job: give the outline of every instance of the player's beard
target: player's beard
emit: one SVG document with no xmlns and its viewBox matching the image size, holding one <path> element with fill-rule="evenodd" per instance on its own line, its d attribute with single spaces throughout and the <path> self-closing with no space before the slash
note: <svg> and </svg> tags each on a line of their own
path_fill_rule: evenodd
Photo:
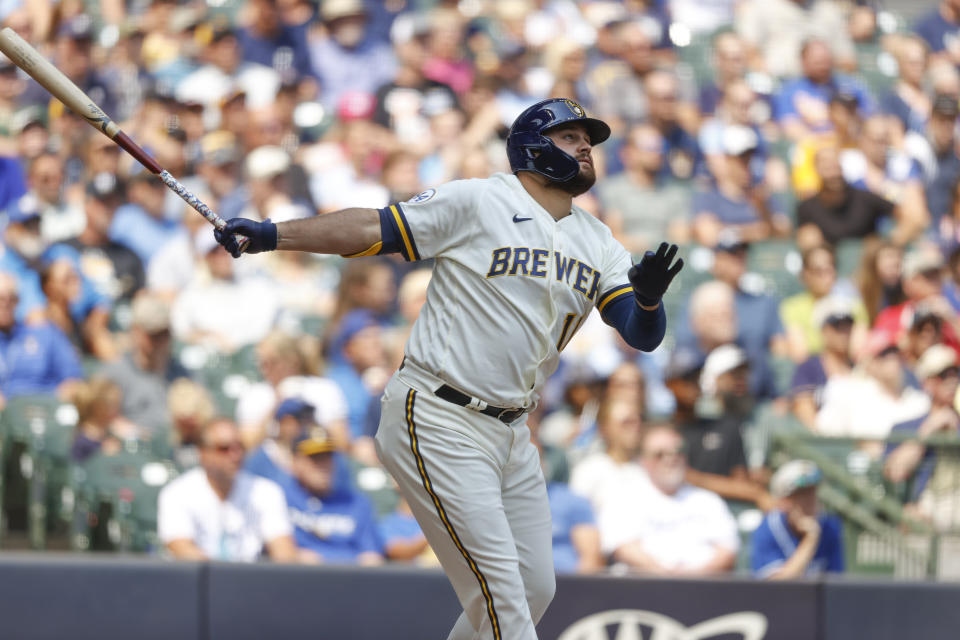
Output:
<svg viewBox="0 0 960 640">
<path fill-rule="evenodd" d="M 565 192 L 575 197 L 587 192 L 596 183 L 596 175 L 592 165 L 581 166 L 578 174 L 573 178 L 564 182 L 549 182 L 548 186 Z"/>
</svg>

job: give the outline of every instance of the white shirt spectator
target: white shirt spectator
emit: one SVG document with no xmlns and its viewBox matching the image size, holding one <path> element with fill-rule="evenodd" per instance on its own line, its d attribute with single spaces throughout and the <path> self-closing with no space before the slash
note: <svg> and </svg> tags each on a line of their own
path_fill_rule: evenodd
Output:
<svg viewBox="0 0 960 640">
<path fill-rule="evenodd" d="M 853 375 L 833 378 L 828 381 L 823 391 L 823 405 L 816 418 L 816 428 L 818 433 L 825 436 L 870 439 L 882 439 L 888 435 L 894 424 L 920 417 L 930 410 L 930 398 L 918 388 L 905 387 L 898 398 L 887 393 L 875 379 L 864 376 Z"/>
<path fill-rule="evenodd" d="M 280 310 L 276 285 L 257 277 L 236 281 L 214 280 L 192 284 L 177 297 L 172 310 L 171 323 L 174 336 L 187 341 L 194 332 L 220 336 L 220 342 L 213 341 L 213 346 L 230 351 L 258 342 L 271 330 Z"/>
<path fill-rule="evenodd" d="M 266 543 L 280 537 L 292 535 L 293 531 L 287 512 L 286 502 L 281 488 L 273 482 L 241 471 L 237 473 L 232 490 L 226 501 L 221 501 L 211 486 L 203 469 L 196 468 L 175 479 L 160 492 L 158 504 L 158 531 L 161 542 L 165 544 L 178 539 L 191 539 L 210 559 L 231 561 L 252 562 L 258 559 Z"/>
<path fill-rule="evenodd" d="M 282 380 L 276 393 L 268 383 L 256 383 L 247 388 L 239 399 L 236 409 L 236 420 L 242 431 L 246 427 L 258 426 L 263 423 L 283 399 L 297 398 L 315 407 L 315 419 L 320 426 L 327 427 L 333 422 L 347 420 L 347 404 L 343 393 L 336 383 L 326 378 L 314 376 L 292 376 Z"/>
<path fill-rule="evenodd" d="M 715 555 L 718 547 L 736 553 L 739 547 L 736 521 L 721 498 L 712 492 L 686 484 L 673 495 L 664 494 L 653 485 L 645 475 L 609 487 L 607 496 L 597 518 L 603 552 L 608 554 L 627 543 L 640 541 L 645 552 L 655 558 L 659 564 L 672 569 L 697 569 L 708 563 Z"/>
<path fill-rule="evenodd" d="M 615 461 L 605 452 L 597 452 L 587 456 L 573 468 L 570 481 L 571 490 L 589 500 L 596 511 L 603 509 L 611 496 L 615 496 L 618 491 L 617 486 L 635 486 L 641 483 L 648 483 L 646 473 L 638 463 L 632 462 L 619 463 Z"/>
</svg>

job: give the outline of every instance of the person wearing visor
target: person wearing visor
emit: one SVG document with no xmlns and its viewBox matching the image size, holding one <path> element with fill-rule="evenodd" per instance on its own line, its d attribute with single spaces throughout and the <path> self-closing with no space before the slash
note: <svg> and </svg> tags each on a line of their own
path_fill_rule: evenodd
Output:
<svg viewBox="0 0 960 640">
<path fill-rule="evenodd" d="M 777 501 L 777 508 L 769 513 L 752 535 L 751 548 L 751 568 L 756 577 L 772 580 L 783 580 L 820 575 L 826 572 L 844 572 L 844 562 L 842 525 L 837 517 L 821 513 L 817 490 L 822 478 L 821 470 L 809 460 L 794 460 L 782 466 L 771 478 L 770 492 Z"/>
</svg>

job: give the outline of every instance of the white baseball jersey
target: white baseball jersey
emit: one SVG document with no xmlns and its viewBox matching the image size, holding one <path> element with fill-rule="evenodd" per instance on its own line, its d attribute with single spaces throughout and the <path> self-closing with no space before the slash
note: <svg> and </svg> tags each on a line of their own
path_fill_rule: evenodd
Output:
<svg viewBox="0 0 960 640">
<path fill-rule="evenodd" d="M 405 202 L 388 207 L 400 230 L 402 255 L 409 260 L 437 258 L 425 305 L 413 327 L 404 352 L 411 361 L 455 387 L 495 406 L 528 407 L 537 401 L 535 391 L 556 368 L 560 352 L 595 306 L 601 311 L 614 300 L 633 293 L 626 274 L 632 265 L 631 257 L 603 223 L 575 205 L 571 214 L 557 221 L 535 201 L 515 175 L 499 173 L 489 178 L 454 181 L 424 192 Z"/>
</svg>

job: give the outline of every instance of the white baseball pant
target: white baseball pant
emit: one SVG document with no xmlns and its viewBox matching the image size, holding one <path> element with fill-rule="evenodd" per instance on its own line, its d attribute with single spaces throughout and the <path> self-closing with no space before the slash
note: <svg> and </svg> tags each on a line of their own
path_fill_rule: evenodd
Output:
<svg viewBox="0 0 960 640">
<path fill-rule="evenodd" d="M 436 397 L 432 392 L 445 383 L 407 361 L 403 369 L 393 376 L 385 390 L 376 444 L 381 461 L 396 481 L 452 585 L 464 610 L 447 640 L 536 640 L 535 627 L 556 592 L 552 553 L 552 526 L 546 489 L 538 455 L 523 417 L 511 425 Z"/>
</svg>

